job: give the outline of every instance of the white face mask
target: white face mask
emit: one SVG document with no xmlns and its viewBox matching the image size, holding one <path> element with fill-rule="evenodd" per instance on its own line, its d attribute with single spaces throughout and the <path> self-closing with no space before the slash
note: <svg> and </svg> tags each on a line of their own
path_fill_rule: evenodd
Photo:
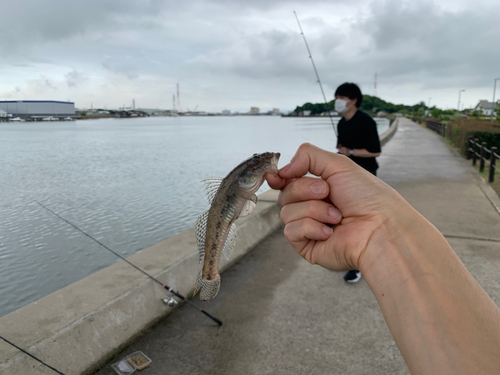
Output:
<svg viewBox="0 0 500 375">
<path fill-rule="evenodd" d="M 347 100 L 337 99 L 335 101 L 335 110 L 338 112 L 342 114 L 348 111 L 350 107 L 348 107 L 346 106 Z"/>
</svg>

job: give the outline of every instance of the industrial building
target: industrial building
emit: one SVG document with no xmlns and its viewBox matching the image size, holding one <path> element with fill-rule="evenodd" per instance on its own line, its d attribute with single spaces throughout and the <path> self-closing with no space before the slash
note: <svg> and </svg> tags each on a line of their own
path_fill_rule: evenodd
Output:
<svg viewBox="0 0 500 375">
<path fill-rule="evenodd" d="M 75 116 L 75 106 L 73 102 L 47 101 L 20 100 L 18 101 L 0 101 L 0 109 L 5 111 L 13 116 L 23 118 L 35 118 L 33 119 L 42 118 L 47 116 L 58 117 L 62 117 Z"/>
</svg>

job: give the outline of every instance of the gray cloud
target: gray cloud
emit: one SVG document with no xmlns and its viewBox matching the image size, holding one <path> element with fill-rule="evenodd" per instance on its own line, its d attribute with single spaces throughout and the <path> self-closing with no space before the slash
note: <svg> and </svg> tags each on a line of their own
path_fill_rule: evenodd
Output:
<svg viewBox="0 0 500 375">
<path fill-rule="evenodd" d="M 115 26 L 115 17 L 129 15 L 141 16 L 147 14 L 157 14 L 168 1 L 135 1 L 103 0 L 70 1 L 62 0 L 48 0 L 44 1 L 32 0 L 19 0 L 14 2 L 7 2 L 2 5 L 2 21 L 1 26 L 3 30 L 8 31 L 12 39 L 23 38 L 30 35 L 31 40 L 38 39 L 57 40 L 84 33 L 94 26 L 102 27 L 105 22 L 111 23 L 110 27 Z M 30 39 L 22 39 L 29 43 Z"/>
<path fill-rule="evenodd" d="M 45 79 L 44 82 L 45 86 L 46 86 L 52 89 L 57 90 L 57 87 L 54 86 L 52 82 L 48 79 Z"/>
<path fill-rule="evenodd" d="M 3 4 L 0 33 L 9 37 L 0 38 L 0 70 L 4 78 L 0 85 L 0 91 L 12 95 L 61 96 L 61 100 L 70 97 L 85 102 L 114 99 L 121 105 L 133 96 L 146 103 L 164 105 L 169 102 L 176 83 L 180 81 L 184 95 L 207 109 L 221 106 L 237 109 L 251 105 L 292 107 L 305 101 L 314 100 L 318 90 L 310 61 L 292 11 L 297 10 L 319 72 L 329 96 L 338 84 L 347 81 L 358 82 L 366 93 L 371 93 L 374 71 L 379 75 L 379 93 L 387 99 L 402 98 L 410 103 L 424 99 L 436 90 L 453 92 L 458 87 L 476 88 L 479 96 L 485 97 L 493 76 L 499 76 L 500 49 L 495 48 L 500 30 L 496 15 L 500 13 L 500 4 L 493 0 L 472 4 L 465 0 L 410 1 L 380 0 L 331 1 L 319 0 L 311 2 L 274 0 L 196 0 L 181 3 L 170 0 L 139 0 L 135 1 L 103 0 L 72 1 L 60 0 L 20 0 Z"/>
<path fill-rule="evenodd" d="M 258 79 L 301 77 L 309 77 L 311 72 L 311 64 L 303 41 L 298 31 L 289 31 L 272 30 L 256 34 L 244 35 L 227 47 L 212 51 L 207 55 L 200 55 L 188 62 L 202 69 L 208 69 L 214 72 L 237 75 L 243 77 Z M 326 59 L 341 42 L 340 37 L 336 36 L 326 24 L 317 36 L 309 42 L 312 50 L 318 53 L 313 53 L 314 59 L 323 65 L 327 65 Z"/>
<path fill-rule="evenodd" d="M 372 48 L 366 51 L 368 55 L 376 60 L 383 68 L 379 71 L 384 76 L 398 79 L 402 76 L 422 74 L 431 78 L 425 85 L 431 87 L 455 85 L 459 82 L 470 84 L 483 84 L 476 79 L 481 76 L 485 79 L 497 72 L 500 59 L 500 48 L 493 48 L 500 34 L 500 23 L 497 16 L 500 12 L 500 7 L 492 5 L 483 5 L 479 11 L 474 8 L 464 11 L 453 12 L 443 9 L 431 1 L 415 2 L 405 2 L 390 0 L 383 3 L 372 4 L 372 16 L 357 25 L 373 40 Z"/>
<path fill-rule="evenodd" d="M 130 79 L 137 78 L 139 76 L 138 69 L 137 61 L 129 55 L 124 58 L 120 58 L 107 56 L 106 57 L 102 64 L 104 68 L 114 73 L 126 75 Z"/>
<path fill-rule="evenodd" d="M 65 76 L 68 87 L 76 87 L 85 82 L 89 79 L 83 74 L 73 69 L 72 71 L 68 72 Z"/>
</svg>

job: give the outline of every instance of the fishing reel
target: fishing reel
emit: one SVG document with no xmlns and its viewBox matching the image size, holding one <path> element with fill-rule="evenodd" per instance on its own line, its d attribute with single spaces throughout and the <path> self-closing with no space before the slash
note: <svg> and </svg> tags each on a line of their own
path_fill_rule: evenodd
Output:
<svg viewBox="0 0 500 375">
<path fill-rule="evenodd" d="M 173 297 L 166 295 L 162 297 L 162 302 L 166 305 L 167 305 L 171 307 L 177 306 L 179 304 Z"/>
</svg>

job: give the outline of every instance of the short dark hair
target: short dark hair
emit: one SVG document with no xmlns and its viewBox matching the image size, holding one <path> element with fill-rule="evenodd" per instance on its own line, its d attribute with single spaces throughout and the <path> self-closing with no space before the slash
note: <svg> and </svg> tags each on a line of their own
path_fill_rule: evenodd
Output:
<svg viewBox="0 0 500 375">
<path fill-rule="evenodd" d="M 360 88 L 355 84 L 346 82 L 338 87 L 335 92 L 334 96 L 344 96 L 350 98 L 348 99 L 352 99 L 356 98 L 357 99 L 356 106 L 358 109 L 361 105 L 363 100 L 363 97 Z"/>
</svg>

